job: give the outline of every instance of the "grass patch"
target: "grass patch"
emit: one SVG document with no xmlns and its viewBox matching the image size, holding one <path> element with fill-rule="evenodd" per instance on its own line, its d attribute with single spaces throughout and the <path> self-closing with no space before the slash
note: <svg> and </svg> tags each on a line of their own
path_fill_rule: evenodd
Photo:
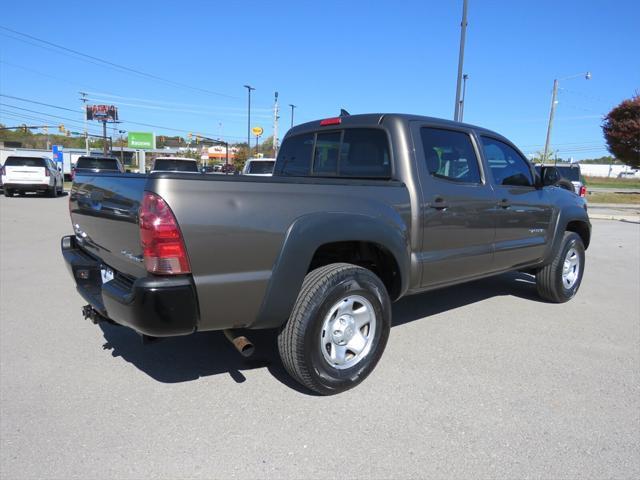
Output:
<svg viewBox="0 0 640 480">
<path fill-rule="evenodd" d="M 640 194 L 633 193 L 603 192 L 589 192 L 587 197 L 588 203 L 600 203 L 633 204 L 640 205 Z"/>
<path fill-rule="evenodd" d="M 588 187 L 594 187 L 613 188 L 626 189 L 624 188 L 633 189 L 640 189 L 640 178 L 616 178 L 594 177 L 584 177 L 585 183 Z"/>
</svg>

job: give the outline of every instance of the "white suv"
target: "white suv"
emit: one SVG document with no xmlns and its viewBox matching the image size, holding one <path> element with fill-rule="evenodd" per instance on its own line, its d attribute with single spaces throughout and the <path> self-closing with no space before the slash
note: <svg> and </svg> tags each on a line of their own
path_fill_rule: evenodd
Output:
<svg viewBox="0 0 640 480">
<path fill-rule="evenodd" d="M 52 160 L 46 157 L 8 156 L 5 162 L 1 169 L 1 176 L 5 197 L 11 197 L 15 193 L 22 195 L 27 192 L 39 192 L 48 194 L 48 196 L 54 197 L 63 192 L 64 184 L 63 174 Z"/>
</svg>

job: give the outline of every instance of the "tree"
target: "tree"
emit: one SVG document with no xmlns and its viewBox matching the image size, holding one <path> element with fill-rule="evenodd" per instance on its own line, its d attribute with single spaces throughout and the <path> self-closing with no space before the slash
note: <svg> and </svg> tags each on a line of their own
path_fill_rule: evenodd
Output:
<svg viewBox="0 0 640 480">
<path fill-rule="evenodd" d="M 608 149 L 615 157 L 631 167 L 640 168 L 640 95 L 636 94 L 631 99 L 625 100 L 609 112 L 605 118 L 602 127 L 605 139 L 608 145 Z"/>
<path fill-rule="evenodd" d="M 234 167 L 238 170 L 242 170 L 246 161 L 249 157 L 248 156 L 248 151 L 246 142 L 233 145 L 233 147 L 237 148 L 233 161 Z"/>
</svg>

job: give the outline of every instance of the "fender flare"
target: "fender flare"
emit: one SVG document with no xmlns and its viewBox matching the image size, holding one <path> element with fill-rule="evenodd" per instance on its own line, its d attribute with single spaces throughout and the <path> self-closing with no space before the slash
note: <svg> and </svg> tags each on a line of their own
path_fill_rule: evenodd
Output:
<svg viewBox="0 0 640 480">
<path fill-rule="evenodd" d="M 400 295 L 407 291 L 410 275 L 410 251 L 407 226 L 398 221 L 389 221 L 384 218 L 359 214 L 324 212 L 306 215 L 296 219 L 287 231 L 284 242 L 273 268 L 271 277 L 262 304 L 255 322 L 251 323 L 250 328 L 273 328 L 281 326 L 290 315 L 315 252 L 321 246 L 329 243 L 345 241 L 358 241 L 376 243 L 391 253 L 399 267 L 401 282 Z"/>
<path fill-rule="evenodd" d="M 545 254 L 542 265 L 546 265 L 552 261 L 561 244 L 564 233 L 567 229 L 568 224 L 572 222 L 579 222 L 584 224 L 588 227 L 589 237 L 591 236 L 591 223 L 585 210 L 577 206 L 574 207 L 561 209 L 557 218 L 553 239 Z M 589 244 L 585 244 L 585 250 L 588 245 Z"/>
</svg>

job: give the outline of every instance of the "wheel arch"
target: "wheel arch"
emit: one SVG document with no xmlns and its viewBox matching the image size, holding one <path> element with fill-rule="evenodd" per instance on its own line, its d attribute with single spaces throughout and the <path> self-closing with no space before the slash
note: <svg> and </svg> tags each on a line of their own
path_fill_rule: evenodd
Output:
<svg viewBox="0 0 640 480">
<path fill-rule="evenodd" d="M 299 218 L 289 227 L 283 245 L 273 268 L 271 277 L 258 316 L 250 328 L 273 328 L 282 325 L 289 317 L 305 276 L 310 270 L 332 263 L 343 262 L 356 264 L 370 269 L 379 276 L 387 288 L 391 299 L 397 299 L 407 290 L 410 274 L 410 252 L 407 228 L 402 223 L 389 219 L 358 214 L 324 212 L 307 215 Z"/>
</svg>

